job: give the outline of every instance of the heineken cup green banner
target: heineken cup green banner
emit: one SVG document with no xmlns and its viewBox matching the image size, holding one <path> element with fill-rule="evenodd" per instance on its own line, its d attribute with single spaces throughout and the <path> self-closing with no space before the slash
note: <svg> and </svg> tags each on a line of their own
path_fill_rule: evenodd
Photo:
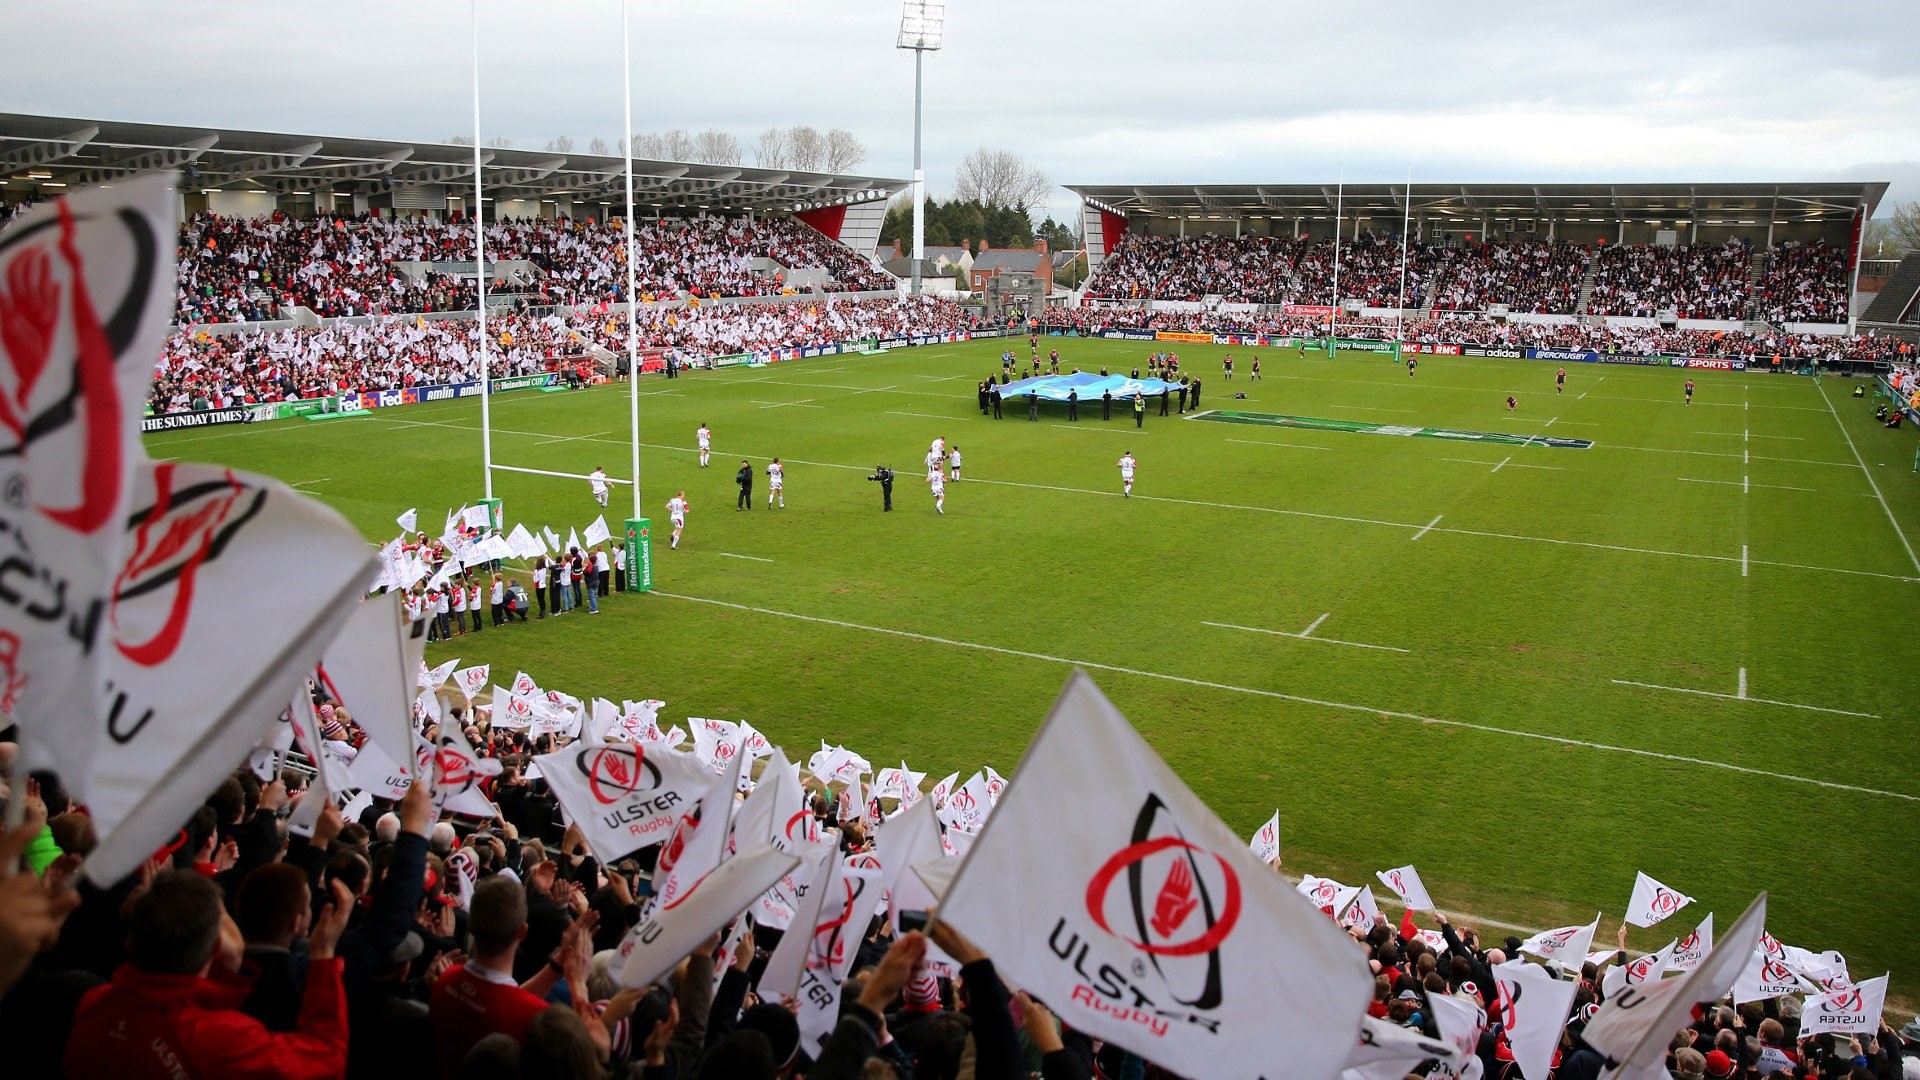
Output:
<svg viewBox="0 0 1920 1080">
<path fill-rule="evenodd" d="M 626 567 L 627 587 L 629 591 L 650 592 L 653 586 L 650 547 L 650 519 L 627 519 L 625 523 Z"/>
</svg>

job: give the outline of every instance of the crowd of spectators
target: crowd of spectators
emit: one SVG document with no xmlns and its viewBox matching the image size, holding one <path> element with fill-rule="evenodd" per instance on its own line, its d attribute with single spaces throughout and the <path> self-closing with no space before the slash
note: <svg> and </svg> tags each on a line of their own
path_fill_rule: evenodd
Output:
<svg viewBox="0 0 1920 1080">
<path fill-rule="evenodd" d="M 1427 319 L 1341 316 L 1334 327 L 1337 336 L 1357 339 L 1570 349 L 1629 354 L 1740 358 L 1820 360 L 1880 361 L 1897 352 L 1900 342 L 1875 334 L 1831 335 L 1591 325 L 1573 322 L 1502 322 L 1470 317 L 1441 315 Z M 1278 337 L 1317 338 L 1328 333 L 1324 316 L 1259 314 L 1254 312 L 1150 311 L 1133 305 L 1046 309 L 1043 324 L 1086 334 L 1122 329 L 1221 334 L 1259 334 Z"/>
<path fill-rule="evenodd" d="M 150 392 L 149 407 L 156 412 L 180 412 L 477 380 L 480 366 L 475 321 L 404 316 L 363 323 L 331 322 L 316 328 L 281 328 L 220 334 L 191 329 L 176 330 L 165 342 Z M 642 306 L 638 327 L 643 350 L 670 349 L 689 365 L 719 355 L 916 334 L 946 334 L 968 329 L 974 320 L 963 308 L 932 296 L 847 299 L 831 295 L 814 301 L 665 308 Z M 595 347 L 624 358 L 627 347 L 625 314 L 563 307 L 542 315 L 529 312 L 488 318 L 488 351 L 493 378 L 539 373 L 588 356 Z"/>
<path fill-rule="evenodd" d="M 201 214 L 182 224 L 179 239 L 177 324 L 258 321 L 283 317 L 287 308 L 303 305 L 322 317 L 472 309 L 476 301 L 471 269 L 475 255 L 472 228 L 458 219 L 361 215 L 294 218 L 277 212 L 269 217 L 241 218 Z M 644 298 L 768 296 L 788 291 L 783 274 L 756 269 L 754 260 L 764 258 L 787 268 L 824 268 L 829 276 L 824 292 L 892 289 L 894 281 L 848 248 L 795 220 L 707 216 L 646 222 L 636 228 L 636 291 Z M 526 261 L 533 270 L 500 277 L 492 286 L 550 304 L 624 300 L 626 285 L 624 232 L 620 224 L 562 219 L 501 220 L 484 228 L 489 262 Z M 467 263 L 466 277 L 427 273 L 416 279 L 394 263 Z"/>
<path fill-rule="evenodd" d="M 1586 314 L 1651 317 L 1672 309 L 1680 318 L 1733 320 L 1747 317 L 1749 298 L 1756 300 L 1754 315 L 1775 322 L 1844 322 L 1849 308 L 1845 251 L 1823 244 L 1783 243 L 1772 250 L 1757 290 L 1752 283 L 1752 250 L 1744 241 L 1677 247 L 1638 245 L 1604 246 L 1596 250 L 1561 242 L 1531 241 L 1408 245 L 1403 303 L 1399 238 L 1368 234 L 1340 244 L 1340 295 L 1372 307 L 1420 307 L 1431 294 L 1435 311 L 1481 311 L 1500 303 L 1517 313 L 1574 314 L 1590 253 L 1594 259 L 1594 285 Z M 1334 290 L 1332 241 L 1307 242 L 1297 237 L 1170 237 L 1128 233 L 1095 273 L 1087 293 L 1099 299 L 1196 301 L 1216 295 L 1228 303 L 1327 304 Z"/>
<path fill-rule="evenodd" d="M 1040 1001 L 1005 988 L 990 956 L 949 925 L 894 932 L 882 907 L 860 911 L 845 936 L 850 956 L 837 1024 L 819 1045 L 802 1040 L 796 1002 L 761 981 L 783 932 L 755 924 L 710 936 L 652 985 L 622 986 L 623 946 L 648 913 L 670 843 L 602 862 L 529 764 L 568 743 L 567 736 L 507 730 L 449 701 L 443 723 L 498 768 L 477 783 L 496 815 L 489 819 L 439 812 L 428 782 L 415 782 L 399 800 L 372 798 L 351 818 L 329 800 L 307 836 L 287 824 L 305 800 L 329 798 L 304 769 L 236 769 L 184 820 L 175 840 L 124 881 L 99 889 L 75 873 L 96 842 L 87 813 L 45 772 L 8 793 L 24 802 L 20 826 L 0 832 L 0 859 L 27 867 L 0 884 L 0 1026 L 14 1075 L 38 1077 L 392 1077 L 491 1080 L 767 1080 L 803 1076 L 810 1080 L 1180 1079 L 1145 1059 L 1063 1023 Z M 1496 966 L 1522 955 L 1520 938 L 1491 939 L 1437 911 L 1421 914 L 1439 930 L 1421 930 L 1410 910 L 1400 922 L 1353 920 L 1351 960 L 1372 975 L 1371 1021 L 1438 1039 L 1435 997 L 1474 1006 L 1488 1022 L 1471 1051 L 1486 1077 L 1518 1076 Z M 1706 1001 L 1666 1034 L 1666 1071 L 1689 1080 L 1905 1080 L 1920 1036 L 1920 1022 L 1839 1041 L 1800 1038 L 1800 1001 L 1774 996 L 1738 1006 Z M 1571 1015 L 1552 1054 L 1554 1080 L 1594 1078 L 1607 1063 L 1582 1037 L 1630 959 L 1624 926 L 1616 949 L 1573 958 Z M 898 795 L 876 795 L 863 807 L 833 793 L 832 778 L 802 772 L 809 832 L 825 837 L 835 858 L 874 860 Z M 314 688 L 323 754 L 352 758 L 366 738 L 343 703 Z M 438 746 L 442 722 L 427 722 L 423 736 Z"/>
<path fill-rule="evenodd" d="M 1596 258 L 1594 282 L 1587 306 L 1587 314 L 1650 317 L 1672 310 L 1678 318 L 1729 320 L 1744 317 L 1751 289 L 1752 251 L 1747 242 L 1737 239 L 1718 245 L 1615 245 L 1602 248 Z"/>
<path fill-rule="evenodd" d="M 1455 251 L 1438 286 L 1434 290 L 1433 310 L 1485 311 L 1491 304 L 1506 304 L 1513 313 L 1571 314 L 1575 309 L 1587 258 L 1585 248 L 1553 242 L 1516 242 L 1496 244 L 1469 244 Z"/>
<path fill-rule="evenodd" d="M 1845 251 L 1821 242 L 1810 244 L 1788 242 L 1773 247 L 1765 272 L 1755 289 L 1755 315 L 1775 324 L 1792 322 L 1821 323 L 1845 322 L 1849 313 L 1850 278 Z"/>
</svg>

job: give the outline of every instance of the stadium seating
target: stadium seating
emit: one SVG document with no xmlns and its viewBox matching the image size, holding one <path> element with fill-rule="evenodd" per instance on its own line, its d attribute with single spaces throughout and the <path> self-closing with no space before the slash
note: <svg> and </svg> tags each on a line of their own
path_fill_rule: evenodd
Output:
<svg viewBox="0 0 1920 1080">
<path fill-rule="evenodd" d="M 322 317 L 471 309 L 475 303 L 471 286 L 432 272 L 417 282 L 394 263 L 473 263 L 473 231 L 461 223 L 428 218 L 346 217 L 295 219 L 278 215 L 249 219 L 200 215 L 183 224 L 180 234 L 178 323 L 257 321 L 282 317 L 288 306 L 304 306 Z M 894 282 L 852 251 L 793 219 L 702 218 L 648 222 L 637 229 L 637 289 L 642 295 L 723 297 L 776 295 L 784 286 L 779 277 L 756 272 L 754 260 L 764 258 L 784 267 L 823 267 L 828 273 L 827 291 L 890 290 Z M 544 219 L 496 222 L 486 228 L 489 260 L 527 260 L 539 271 L 526 288 L 539 300 L 568 304 L 622 298 L 626 285 L 623 232 L 617 225 Z"/>
<path fill-rule="evenodd" d="M 1684 319 L 1732 320 L 1744 317 L 1750 290 L 1752 264 L 1750 247 L 1738 239 L 1718 246 L 1607 246 L 1597 256 L 1594 285 L 1587 307 L 1587 314 L 1650 317 L 1669 311 Z"/>
<path fill-rule="evenodd" d="M 1822 243 L 1810 245 L 1789 242 L 1772 248 L 1766 271 L 1757 285 L 1755 297 L 1755 316 L 1773 323 L 1845 323 L 1849 308 L 1850 276 L 1845 251 Z"/>
<path fill-rule="evenodd" d="M 1524 242 L 1505 244 L 1470 244 L 1454 253 L 1441 282 L 1434 292 L 1434 310 L 1483 311 L 1493 304 L 1506 304 L 1511 312 L 1569 314 L 1574 311 L 1586 262 L 1586 250 L 1571 245 L 1545 242 Z"/>
</svg>

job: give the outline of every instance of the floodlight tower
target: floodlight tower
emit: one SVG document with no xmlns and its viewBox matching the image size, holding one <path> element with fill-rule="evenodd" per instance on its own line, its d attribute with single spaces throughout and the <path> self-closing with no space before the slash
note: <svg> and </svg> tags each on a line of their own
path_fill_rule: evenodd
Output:
<svg viewBox="0 0 1920 1080">
<path fill-rule="evenodd" d="M 924 174 L 922 166 L 922 69 L 925 52 L 940 50 L 942 43 L 946 0 L 904 0 L 903 15 L 896 48 L 911 50 L 915 52 L 915 86 L 913 164 L 913 238 L 911 280 L 911 293 L 918 296 L 922 290 L 922 263 L 924 256 Z"/>
</svg>

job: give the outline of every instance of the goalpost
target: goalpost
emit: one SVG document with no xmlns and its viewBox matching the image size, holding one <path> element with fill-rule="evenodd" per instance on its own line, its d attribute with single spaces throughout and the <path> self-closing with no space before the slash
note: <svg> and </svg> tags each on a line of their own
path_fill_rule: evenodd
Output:
<svg viewBox="0 0 1920 1080">
<path fill-rule="evenodd" d="M 623 224 L 626 257 L 627 356 L 630 478 L 591 475 L 505 464 L 494 460 L 491 442 L 491 364 L 487 317 L 487 271 L 484 229 L 484 164 L 480 117 L 480 76 L 478 0 L 469 0 L 472 41 L 472 97 L 474 164 L 473 206 L 471 210 L 476 258 L 476 312 L 481 393 L 481 421 L 484 497 L 490 520 L 496 529 L 504 529 L 500 500 L 494 496 L 494 472 L 545 476 L 626 486 L 632 494 L 631 511 L 621 534 L 626 553 L 625 584 L 630 591 L 650 592 L 653 584 L 650 545 L 650 522 L 643 512 L 640 484 L 638 375 L 639 371 L 636 296 L 637 276 L 634 213 L 635 193 L 631 144 L 624 151 L 625 214 Z M 624 126 L 631 139 L 632 121 L 630 32 L 627 0 L 621 0 Z"/>
</svg>

